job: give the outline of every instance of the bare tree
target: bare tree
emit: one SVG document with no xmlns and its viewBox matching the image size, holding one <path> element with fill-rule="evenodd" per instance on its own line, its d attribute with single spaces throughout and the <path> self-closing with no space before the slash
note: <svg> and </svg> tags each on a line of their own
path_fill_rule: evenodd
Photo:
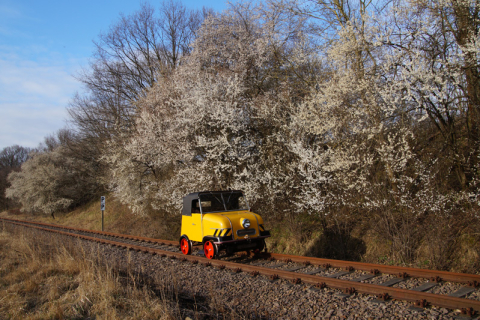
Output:
<svg viewBox="0 0 480 320">
<path fill-rule="evenodd" d="M 181 57 L 190 51 L 189 46 L 202 21 L 202 16 L 200 12 L 186 9 L 181 3 L 172 1 L 163 2 L 157 15 L 153 6 L 144 3 L 140 10 L 128 16 L 121 16 L 119 22 L 112 26 L 108 32 L 100 35 L 98 40 L 94 42 L 96 47 L 94 58 L 88 70 L 84 71 L 76 77 L 84 83 L 91 92 L 101 96 L 113 94 L 127 105 L 135 101 L 161 77 L 168 76 L 173 69 L 177 66 Z"/>
<path fill-rule="evenodd" d="M 121 130 L 133 125 L 131 118 L 135 112 L 135 102 L 158 80 L 169 75 L 180 62 L 180 58 L 190 52 L 190 45 L 205 15 L 211 14 L 208 9 L 204 9 L 203 14 L 198 11 L 189 10 L 179 2 L 171 0 L 162 3 L 158 12 L 149 4 L 143 4 L 140 10 L 128 16 L 121 16 L 119 22 L 113 25 L 108 32 L 100 35 L 98 40 L 94 42 L 96 47 L 93 60 L 88 69 L 84 70 L 77 77 L 87 88 L 90 95 L 83 97 L 75 96 L 69 109 L 74 122 L 82 130 L 95 130 L 105 126 L 112 127 L 112 122 L 124 122 L 125 126 Z"/>
<path fill-rule="evenodd" d="M 159 27 L 161 31 L 161 45 L 163 56 L 163 60 L 167 62 L 169 69 L 173 69 L 177 67 L 180 62 L 180 58 L 190 53 L 191 51 L 191 44 L 195 38 L 196 33 L 200 26 L 206 13 L 208 15 L 212 13 L 206 9 L 203 10 L 203 14 L 199 11 L 191 11 L 189 10 L 179 2 L 174 0 L 170 0 L 162 3 L 160 10 L 160 17 L 158 21 Z"/>
<path fill-rule="evenodd" d="M 4 148 L 0 153 L 0 168 L 8 168 L 6 167 L 14 168 L 19 167 L 24 162 L 28 159 L 28 155 L 31 151 L 31 148 L 26 148 L 18 145 L 15 145 Z"/>
<path fill-rule="evenodd" d="M 96 48 L 91 65 L 76 76 L 87 87 L 87 93 L 82 95 L 77 94 L 72 100 L 68 109 L 73 125 L 77 132 L 76 139 L 71 139 L 68 145 L 70 149 L 75 150 L 80 159 L 90 158 L 100 168 L 100 160 L 103 155 L 116 146 L 120 147 L 136 126 L 137 101 L 143 97 L 156 82 L 165 80 L 180 63 L 182 57 L 189 54 L 190 50 L 189 46 L 202 22 L 206 16 L 213 15 L 213 11 L 205 8 L 201 11 L 190 10 L 176 0 L 162 2 L 158 10 L 148 4 L 143 4 L 137 12 L 127 16 L 121 16 L 118 22 L 113 25 L 108 32 L 101 34 L 95 42 Z M 105 147 L 108 140 L 112 147 Z"/>
</svg>

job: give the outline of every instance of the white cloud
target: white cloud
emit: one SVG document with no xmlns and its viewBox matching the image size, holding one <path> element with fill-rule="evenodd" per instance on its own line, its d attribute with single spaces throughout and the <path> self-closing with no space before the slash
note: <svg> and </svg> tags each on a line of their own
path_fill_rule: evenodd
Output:
<svg viewBox="0 0 480 320">
<path fill-rule="evenodd" d="M 0 119 L 0 144 L 1 148 L 11 145 L 17 144 L 27 147 L 36 147 L 43 139 L 46 136 L 53 133 L 64 126 L 67 113 L 65 108 L 53 108 L 49 105 L 44 105 L 37 103 L 33 109 L 31 104 L 21 103 L 2 104 L 2 116 Z"/>
<path fill-rule="evenodd" d="M 45 136 L 51 134 L 65 126 L 67 113 L 65 108 L 75 91 L 79 90 L 80 85 L 71 75 L 73 67 L 67 64 L 64 59 L 56 59 L 50 55 L 43 59 L 36 61 L 22 58 L 12 53 L 6 54 L 4 50 L 0 50 L 0 149 L 10 145 L 18 144 L 27 147 L 35 147 L 42 141 Z"/>
<path fill-rule="evenodd" d="M 4 3 L 0 4 L 0 14 L 5 18 L 18 18 L 22 17 L 22 15 L 20 11 L 11 4 L 7 4 Z"/>
<path fill-rule="evenodd" d="M 11 1 L 8 4 L 8 1 L 2 0 L 3 3 L 0 3 L 0 36 L 13 37 L 24 37 L 27 35 L 19 30 L 21 29 L 15 27 L 15 25 L 32 19 L 25 16 L 22 12 L 22 5 Z"/>
</svg>

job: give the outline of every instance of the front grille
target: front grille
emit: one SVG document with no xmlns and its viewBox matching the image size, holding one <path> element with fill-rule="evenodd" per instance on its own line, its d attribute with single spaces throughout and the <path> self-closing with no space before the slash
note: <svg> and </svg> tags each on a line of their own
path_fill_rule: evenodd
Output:
<svg viewBox="0 0 480 320">
<path fill-rule="evenodd" d="M 254 235 L 255 235 L 256 231 L 255 229 L 251 228 L 249 229 L 242 229 L 237 231 L 237 236 Z"/>
</svg>

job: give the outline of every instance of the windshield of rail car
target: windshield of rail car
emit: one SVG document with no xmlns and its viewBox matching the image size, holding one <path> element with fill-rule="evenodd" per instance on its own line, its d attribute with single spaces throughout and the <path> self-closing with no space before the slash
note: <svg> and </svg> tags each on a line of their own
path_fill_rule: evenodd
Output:
<svg viewBox="0 0 480 320">
<path fill-rule="evenodd" d="M 230 192 L 213 192 L 199 195 L 202 211 L 202 213 L 215 212 L 234 211 L 245 210 L 249 210 L 248 204 L 242 192 L 228 191 Z"/>
</svg>

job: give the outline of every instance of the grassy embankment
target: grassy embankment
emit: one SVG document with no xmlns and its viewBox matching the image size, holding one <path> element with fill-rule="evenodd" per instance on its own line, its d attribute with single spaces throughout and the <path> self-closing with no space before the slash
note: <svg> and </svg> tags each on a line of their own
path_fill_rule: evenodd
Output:
<svg viewBox="0 0 480 320">
<path fill-rule="evenodd" d="M 79 241 L 70 241 L 35 231 L 26 232 L 20 228 L 14 230 L 0 223 L 0 319 L 177 319 L 182 316 L 174 293 L 165 291 L 158 295 L 145 286 L 138 286 L 133 275 L 121 275 L 115 270 L 109 267 L 79 245 Z"/>
<path fill-rule="evenodd" d="M 133 281 L 125 281 L 125 276 L 120 276 L 118 271 L 89 257 L 82 249 L 74 243 L 37 233 L 33 237 L 32 232 L 14 233 L 8 232 L 4 225 L 0 222 L 0 319 L 162 319 L 175 319 L 182 318 L 178 299 L 174 292 L 153 292 L 147 287 L 138 287 L 133 276 Z M 161 238 L 165 237 L 168 225 L 153 221 L 149 218 L 132 215 L 125 206 L 107 198 L 107 209 L 105 213 L 105 230 L 107 231 Z M 34 216 L 21 213 L 17 210 L 0 213 L 1 216 L 26 220 L 31 220 L 96 230 L 101 230 L 101 214 L 99 202 L 95 202 L 71 212 L 56 214 L 54 219 L 49 216 Z"/>
<path fill-rule="evenodd" d="M 180 231 L 180 216 L 167 218 L 143 216 L 132 214 L 128 207 L 115 200 L 113 197 L 107 196 L 106 203 L 106 209 L 104 213 L 104 231 L 113 232 L 170 240 L 178 240 Z M 54 218 L 48 215 L 35 215 L 22 213 L 18 210 L 12 210 L 0 213 L 0 216 L 2 216 L 24 220 L 30 220 L 93 230 L 101 230 L 101 220 L 100 201 L 94 201 L 70 212 L 64 213 L 56 213 Z"/>
<path fill-rule="evenodd" d="M 170 240 L 179 240 L 181 216 L 179 215 L 168 217 L 133 215 L 128 207 L 115 200 L 113 196 L 107 196 L 106 203 L 106 209 L 104 213 L 104 231 Z M 267 240 L 267 246 L 270 251 L 282 253 L 303 255 L 311 252 L 311 247 L 316 245 L 316 240 L 321 234 L 321 228 L 318 222 L 314 217 L 309 216 L 301 221 L 279 221 L 275 219 L 271 221 L 265 216 L 265 225 L 271 230 L 272 238 Z M 21 213 L 19 209 L 0 213 L 1 216 L 25 220 L 29 220 L 94 230 L 101 230 L 101 220 L 100 201 L 94 201 L 67 213 L 56 213 L 54 219 L 49 215 L 36 215 Z"/>
<path fill-rule="evenodd" d="M 272 237 L 267 240 L 267 248 L 272 252 L 303 255 L 397 265 L 406 265 L 396 254 L 396 249 L 392 242 L 385 240 L 379 232 L 375 231 L 372 221 L 358 221 L 353 227 L 341 224 L 325 226 L 317 216 L 305 214 L 285 218 L 284 220 L 264 218 L 266 227 L 271 230 Z M 480 237 L 476 228 L 478 221 L 474 220 L 468 223 L 463 222 L 461 217 L 455 217 L 454 221 L 436 220 L 418 225 L 417 239 L 409 266 L 465 272 L 477 273 L 480 265 Z M 112 196 L 108 196 L 106 201 L 105 222 L 105 231 L 178 241 L 180 234 L 180 224 L 181 218 L 179 214 L 168 217 L 154 216 L 141 216 L 132 214 L 128 208 L 115 200 Z M 100 202 L 96 201 L 67 213 L 57 213 L 54 220 L 51 216 L 39 215 L 35 216 L 22 214 L 17 210 L 0 214 L 21 219 L 32 219 L 44 222 L 96 230 L 101 230 L 101 219 Z"/>
</svg>

